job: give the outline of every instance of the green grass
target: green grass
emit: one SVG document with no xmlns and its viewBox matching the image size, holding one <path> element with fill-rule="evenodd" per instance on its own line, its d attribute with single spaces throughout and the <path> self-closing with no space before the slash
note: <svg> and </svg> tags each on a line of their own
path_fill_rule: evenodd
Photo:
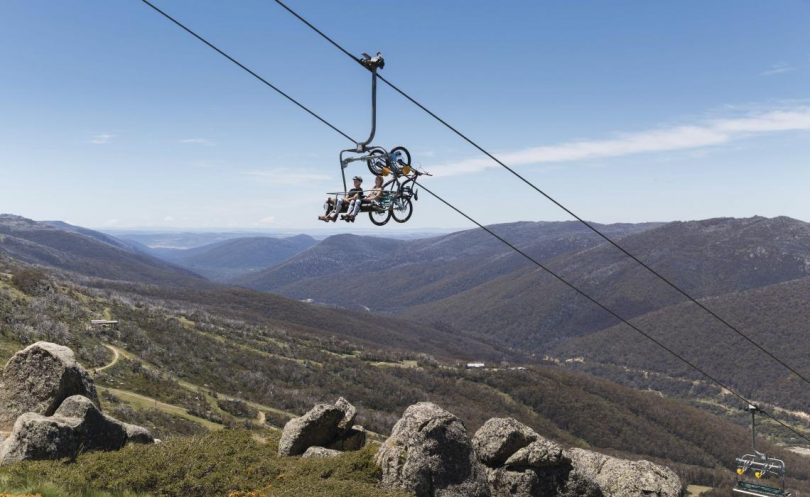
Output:
<svg viewBox="0 0 810 497">
<path fill-rule="evenodd" d="M 222 410 L 219 406 L 217 400 L 237 400 L 237 398 L 217 392 L 160 372 L 159 368 L 142 360 L 133 354 L 118 347 L 105 344 L 108 349 L 118 353 L 120 360 L 114 364 L 109 364 L 95 370 L 106 374 L 97 378 L 100 389 L 115 390 L 122 393 L 119 398 L 134 407 L 141 409 L 150 407 L 200 424 L 209 429 L 220 429 L 221 425 L 188 413 L 190 397 L 201 397 L 205 400 L 199 405 L 207 405 L 213 413 L 219 416 L 225 421 L 235 422 L 244 419 Z M 294 413 L 289 413 L 278 409 L 239 398 L 253 409 L 275 413 L 287 418 L 294 417 Z M 252 416 L 247 420 L 261 427 L 264 423 L 259 420 L 258 416 Z M 133 368 L 137 364 L 140 368 Z"/>
<path fill-rule="evenodd" d="M 265 433 L 266 443 L 260 443 L 254 433 L 244 430 L 225 430 L 199 436 L 174 439 L 165 443 L 151 446 L 131 446 L 117 452 L 106 453 L 98 452 L 81 455 L 75 462 L 45 461 L 19 463 L 0 470 L 0 481 L 10 488 L 40 492 L 45 497 L 131 497 L 142 495 L 157 497 L 225 497 L 233 491 L 249 492 L 261 490 L 269 497 L 307 496 L 312 497 L 364 497 L 381 496 L 404 497 L 409 494 L 382 490 L 378 487 L 379 470 L 373 461 L 375 446 L 329 459 L 306 459 L 277 457 L 278 434 L 270 432 Z M 28 487 L 30 481 L 43 482 Z M 49 489 L 50 494 L 39 489 Z"/>
<path fill-rule="evenodd" d="M 97 386 L 98 392 L 108 392 L 123 401 L 138 409 L 155 409 L 165 413 L 197 423 L 210 430 L 221 430 L 224 426 L 190 414 L 185 408 L 159 401 L 149 397 L 132 392 L 112 388 Z"/>
<path fill-rule="evenodd" d="M 95 490 L 88 488 L 69 490 L 52 483 L 41 483 L 38 478 L 33 478 L 28 481 L 18 481 L 13 487 L 9 482 L 8 477 L 0 477 L 0 496 L 9 494 L 13 496 L 21 496 L 38 495 L 42 497 L 150 497 L 146 494 L 139 494 L 128 491 L 118 492 L 112 492 Z"/>
</svg>

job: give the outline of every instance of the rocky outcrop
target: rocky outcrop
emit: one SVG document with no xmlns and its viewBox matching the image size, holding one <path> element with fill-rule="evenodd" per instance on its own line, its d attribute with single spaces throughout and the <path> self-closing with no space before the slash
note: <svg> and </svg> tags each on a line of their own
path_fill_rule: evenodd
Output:
<svg viewBox="0 0 810 497">
<path fill-rule="evenodd" d="M 352 428 L 357 412 L 356 408 L 344 398 L 340 397 L 335 403 L 335 406 L 343 411 L 343 417 L 338 424 L 338 430 L 345 432 Z"/>
<path fill-rule="evenodd" d="M 564 453 L 571 460 L 574 472 L 581 478 L 595 482 L 599 487 L 604 495 L 612 497 L 679 497 L 682 492 L 682 484 L 679 478 L 671 469 L 646 461 L 629 461 L 581 449 L 570 449 Z"/>
<path fill-rule="evenodd" d="M 354 425 L 327 445 L 327 448 L 334 449 L 340 451 L 354 451 L 359 450 L 365 446 L 367 435 L 365 430 L 362 426 Z"/>
<path fill-rule="evenodd" d="M 492 418 L 479 428 L 472 440 L 473 446 L 480 461 L 489 466 L 495 467 L 503 465 L 511 455 L 538 439 L 539 435 L 527 426 L 511 418 Z"/>
<path fill-rule="evenodd" d="M 0 386 L 0 429 L 8 430 L 20 415 L 31 412 L 45 416 L 51 416 L 65 399 L 73 395 L 82 395 L 98 405 L 98 400 L 94 384 L 88 372 L 77 363 L 72 350 L 66 347 L 46 342 L 37 342 L 18 352 L 9 360 L 4 369 Z"/>
<path fill-rule="evenodd" d="M 0 448 L 0 466 L 24 460 L 60 459 L 74 456 L 79 452 L 78 426 L 82 421 L 75 418 L 47 417 L 34 413 L 25 413 L 16 420 L 11 436 L 5 440 Z"/>
<path fill-rule="evenodd" d="M 128 425 L 103 414 L 91 400 L 82 396 L 73 396 L 66 399 L 52 416 L 45 416 L 35 413 L 25 413 L 16 420 L 12 433 L 0 446 L 0 465 L 26 460 L 75 458 L 80 452 L 98 450 L 109 451 L 121 449 L 127 442 L 140 443 L 150 443 L 154 441 L 145 429 Z"/>
<path fill-rule="evenodd" d="M 148 429 L 140 426 L 126 423 L 122 423 L 125 430 L 128 443 L 139 444 L 146 444 L 159 443 L 160 441 L 154 438 Z"/>
<path fill-rule="evenodd" d="M 467 430 L 458 418 L 435 404 L 425 402 L 410 406 L 394 427 L 391 435 L 381 446 L 376 456 L 376 461 L 382 470 L 382 483 L 384 487 L 402 489 L 413 493 L 418 497 L 486 497 L 490 495 L 483 469 L 476 458 Z"/>
<path fill-rule="evenodd" d="M 100 409 L 94 383 L 88 372 L 76 362 L 73 352 L 69 348 L 46 342 L 37 342 L 14 355 L 5 367 L 0 388 L 0 419 L 6 428 L 13 428 L 10 435 L 0 443 L 0 465 L 25 460 L 75 458 L 80 452 L 98 450 L 118 450 L 127 443 L 153 443 L 154 439 L 146 428 L 126 424 L 103 414 Z"/>
<path fill-rule="evenodd" d="M 486 468 L 487 480 L 493 497 L 551 497 L 566 494 L 569 477 L 572 467 L 569 459 L 563 457 L 563 449 L 557 444 L 542 437 L 529 427 L 511 418 L 491 418 L 476 433 L 473 438 L 473 444 L 478 458 Z M 595 489 L 594 484 L 586 488 Z"/>
<path fill-rule="evenodd" d="M 81 441 L 83 450 L 101 450 L 108 451 L 121 449 L 127 440 L 127 432 L 122 423 L 103 414 L 90 400 L 85 397 L 76 395 L 66 399 L 50 419 L 77 419 L 81 422 L 76 426 L 76 438 Z"/>
<path fill-rule="evenodd" d="M 279 444 L 278 453 L 283 456 L 292 456 L 304 454 L 309 447 L 324 447 L 330 449 L 343 451 L 360 449 L 365 445 L 366 433 L 362 427 L 353 425 L 356 414 L 356 408 L 342 397 L 334 404 L 318 404 L 301 417 L 291 419 L 284 427 Z"/>
</svg>

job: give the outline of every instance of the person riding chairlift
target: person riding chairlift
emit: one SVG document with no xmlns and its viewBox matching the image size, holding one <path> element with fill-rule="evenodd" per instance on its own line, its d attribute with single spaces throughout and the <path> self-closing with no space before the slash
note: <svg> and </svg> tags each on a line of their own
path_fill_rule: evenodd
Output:
<svg viewBox="0 0 810 497">
<path fill-rule="evenodd" d="M 353 222 L 360 211 L 362 206 L 372 204 L 373 202 L 377 202 L 382 198 L 383 192 L 383 176 L 375 176 L 375 185 L 366 196 L 352 200 L 349 204 L 346 215 L 341 218 L 349 222 Z"/>
<path fill-rule="evenodd" d="M 343 207 L 344 203 L 348 203 L 355 200 L 359 200 L 363 198 L 363 191 L 361 187 L 362 182 L 362 178 L 356 175 L 353 179 L 354 187 L 347 192 L 344 197 L 337 197 L 334 201 L 334 208 L 330 213 L 328 209 L 333 201 L 331 197 L 327 199 L 327 209 L 327 213 L 318 217 L 318 219 L 327 222 L 332 221 L 336 221 Z"/>
</svg>

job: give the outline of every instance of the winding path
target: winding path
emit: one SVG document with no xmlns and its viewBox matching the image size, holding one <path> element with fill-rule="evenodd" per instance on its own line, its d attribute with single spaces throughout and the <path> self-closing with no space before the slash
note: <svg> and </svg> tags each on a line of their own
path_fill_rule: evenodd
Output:
<svg viewBox="0 0 810 497">
<path fill-rule="evenodd" d="M 121 355 L 118 349 L 112 346 L 107 344 L 102 344 L 107 348 L 113 353 L 113 358 L 111 362 L 101 367 L 94 369 L 95 373 L 100 372 L 112 367 L 119 361 Z"/>
</svg>

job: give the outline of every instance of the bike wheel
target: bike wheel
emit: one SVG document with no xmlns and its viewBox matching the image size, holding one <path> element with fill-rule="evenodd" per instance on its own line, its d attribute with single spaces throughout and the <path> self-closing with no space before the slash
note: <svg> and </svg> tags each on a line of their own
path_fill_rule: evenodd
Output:
<svg viewBox="0 0 810 497">
<path fill-rule="evenodd" d="M 394 199 L 391 208 L 391 215 L 396 222 L 400 223 L 404 223 L 408 221 L 412 215 L 413 211 L 413 205 L 410 198 L 400 196 L 400 197 Z"/>
<path fill-rule="evenodd" d="M 400 160 L 402 163 L 399 167 L 406 166 L 411 166 L 411 156 L 409 152 L 406 148 L 401 146 L 397 146 L 392 149 L 390 154 L 393 158 L 398 151 L 400 154 Z"/>
<path fill-rule="evenodd" d="M 411 158 L 409 151 L 405 147 L 397 146 L 392 149 L 389 157 L 391 158 L 392 166 L 397 175 L 407 174 L 410 170 Z M 393 160 L 393 158 L 399 155 L 399 159 Z"/>
<path fill-rule="evenodd" d="M 370 220 L 374 225 L 378 226 L 382 226 L 386 224 L 389 220 L 391 216 L 391 210 L 389 209 L 378 208 L 372 207 L 369 212 L 369 216 Z"/>
<path fill-rule="evenodd" d="M 370 158 L 366 160 L 369 171 L 375 176 L 379 176 L 383 175 L 383 170 L 386 166 L 387 162 L 387 154 L 383 148 L 375 147 L 369 151 Z"/>
</svg>

